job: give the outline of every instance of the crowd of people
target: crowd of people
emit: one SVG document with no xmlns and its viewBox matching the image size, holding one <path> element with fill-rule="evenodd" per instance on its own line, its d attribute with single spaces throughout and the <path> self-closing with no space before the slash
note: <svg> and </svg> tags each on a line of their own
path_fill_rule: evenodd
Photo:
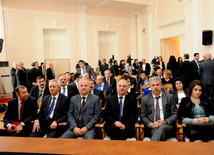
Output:
<svg viewBox="0 0 214 155">
<path fill-rule="evenodd" d="M 213 143 L 214 137 L 212 133 L 214 129 L 214 111 L 213 107 L 214 99 L 214 62 L 210 53 L 203 55 L 204 60 L 199 61 L 199 53 L 195 53 L 193 61 L 189 61 L 189 54 L 184 54 L 183 59 L 179 57 L 177 62 L 175 56 L 170 56 L 169 61 L 166 66 L 161 56 L 154 61 L 152 66 L 143 59 L 140 63 L 136 58 L 133 64 L 128 60 L 121 60 L 119 65 L 116 59 L 110 69 L 104 58 L 99 67 L 101 74 L 97 74 L 91 67 L 80 59 L 72 79 L 70 71 L 59 75 L 57 81 L 52 62 L 46 70 L 42 62 L 40 67 L 36 61 L 31 64 L 32 68 L 26 71 L 23 62 L 13 64 L 11 71 L 12 83 L 14 89 L 13 96 L 14 98 L 8 101 L 8 106 L 4 118 L 4 127 L 8 129 L 6 133 L 1 131 L 1 135 L 8 135 L 15 132 L 20 136 L 41 137 L 45 135 L 50 138 L 76 138 L 81 136 L 85 139 L 96 139 L 95 124 L 99 122 L 101 117 L 106 121 L 106 132 L 109 138 L 113 140 L 124 140 L 134 137 L 135 133 L 134 129 L 135 124 L 138 120 L 137 97 L 144 91 L 141 102 L 140 118 L 144 124 L 145 132 L 145 136 L 149 137 L 152 141 L 163 141 L 176 135 L 176 121 L 187 124 L 186 134 L 190 141 L 200 142 L 204 141 Z M 167 94 L 161 86 L 165 84 L 172 84 L 173 89 Z M 147 89 L 141 90 L 141 85 L 149 85 Z M 68 122 L 67 126 L 59 126 L 63 122 Z M 13 124 L 13 121 L 20 121 L 18 125 Z M 114 77 L 121 77 L 117 82 Z M 28 85 L 26 81 L 30 81 Z"/>
</svg>

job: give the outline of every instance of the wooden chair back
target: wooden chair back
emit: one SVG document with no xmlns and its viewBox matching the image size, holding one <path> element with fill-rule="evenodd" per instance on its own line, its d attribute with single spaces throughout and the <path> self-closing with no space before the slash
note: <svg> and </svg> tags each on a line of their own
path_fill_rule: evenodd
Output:
<svg viewBox="0 0 214 155">
<path fill-rule="evenodd" d="M 143 85 L 140 84 L 141 97 L 142 95 L 143 97 L 144 89 L 151 86 L 148 85 L 150 84 Z"/>
<path fill-rule="evenodd" d="M 166 93 L 169 93 L 171 89 L 172 91 L 173 89 L 173 88 L 172 84 L 164 84 L 163 86 L 162 84 L 162 88 L 164 88 Z"/>
<path fill-rule="evenodd" d="M 106 101 L 106 89 L 103 93 L 104 97 L 104 101 Z"/>
<path fill-rule="evenodd" d="M 38 107 L 37 114 L 40 112 L 43 100 L 43 98 L 41 99 L 37 99 L 37 105 Z"/>
</svg>

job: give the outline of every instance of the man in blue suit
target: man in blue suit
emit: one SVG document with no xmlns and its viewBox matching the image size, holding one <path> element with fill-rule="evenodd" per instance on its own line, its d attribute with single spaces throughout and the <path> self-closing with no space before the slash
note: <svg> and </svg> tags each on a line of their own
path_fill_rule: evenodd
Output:
<svg viewBox="0 0 214 155">
<path fill-rule="evenodd" d="M 111 96 L 112 92 L 111 87 L 107 84 L 104 83 L 103 78 L 104 80 L 103 76 L 98 76 L 96 82 L 97 83 L 94 88 L 95 89 L 99 90 L 104 92 L 106 89 L 106 98 L 112 97 Z"/>
<path fill-rule="evenodd" d="M 141 89 L 140 91 L 140 84 L 143 85 L 149 84 L 149 78 L 148 77 L 149 75 L 147 71 L 142 71 L 141 78 L 139 78 L 137 84 L 136 89 L 140 94 Z"/>
</svg>

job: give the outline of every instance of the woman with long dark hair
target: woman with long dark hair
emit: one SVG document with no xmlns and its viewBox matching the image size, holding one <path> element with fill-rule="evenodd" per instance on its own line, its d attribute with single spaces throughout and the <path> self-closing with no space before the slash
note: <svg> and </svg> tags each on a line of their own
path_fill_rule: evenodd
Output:
<svg viewBox="0 0 214 155">
<path fill-rule="evenodd" d="M 176 59 L 172 54 L 169 59 L 169 62 L 167 64 L 167 69 L 171 71 L 172 73 L 172 75 L 174 78 L 177 77 L 178 71 L 178 62 L 177 64 Z"/>
</svg>

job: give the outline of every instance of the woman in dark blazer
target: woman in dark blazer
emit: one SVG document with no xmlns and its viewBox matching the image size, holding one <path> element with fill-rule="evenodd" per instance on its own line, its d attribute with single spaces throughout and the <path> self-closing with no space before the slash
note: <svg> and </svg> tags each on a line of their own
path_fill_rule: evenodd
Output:
<svg viewBox="0 0 214 155">
<path fill-rule="evenodd" d="M 155 71 L 159 69 L 161 69 L 163 72 L 165 69 L 165 65 L 163 61 L 162 56 L 160 56 L 159 55 L 158 60 L 156 63 Z"/>
<path fill-rule="evenodd" d="M 189 139 L 190 137 L 190 141 L 201 142 L 205 141 L 210 142 L 214 142 L 214 133 L 213 135 L 214 127 L 214 110 L 212 105 L 208 97 L 205 97 L 204 92 L 205 94 L 205 89 L 203 83 L 198 80 L 194 80 L 190 83 L 189 88 L 190 96 L 182 99 L 180 105 L 178 113 L 178 118 L 180 122 L 180 123 L 184 123 L 187 124 L 186 130 L 186 134 Z"/>
<path fill-rule="evenodd" d="M 177 108 L 179 108 L 179 104 L 180 104 L 182 98 L 187 97 L 189 97 L 189 93 L 187 88 L 186 90 L 184 87 L 184 83 L 185 83 L 183 79 L 179 77 L 178 77 L 174 79 L 172 84 L 173 86 L 173 90 L 172 90 L 168 93 L 173 94 L 174 100 L 175 98 Z"/>
</svg>

